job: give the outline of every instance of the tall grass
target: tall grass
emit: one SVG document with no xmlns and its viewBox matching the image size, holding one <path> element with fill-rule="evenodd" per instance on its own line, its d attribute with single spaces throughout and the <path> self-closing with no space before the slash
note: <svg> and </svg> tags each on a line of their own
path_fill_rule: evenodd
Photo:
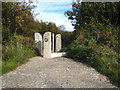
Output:
<svg viewBox="0 0 120 90">
<path fill-rule="evenodd" d="M 34 40 L 31 38 L 25 37 L 18 35 L 15 34 L 10 40 L 10 41 L 4 44 L 3 47 L 3 51 L 2 49 L 3 53 L 2 66 L 2 74 L 6 73 L 14 69 L 18 66 L 26 62 L 27 60 L 28 62 L 28 58 L 33 57 L 35 55 Z"/>
<path fill-rule="evenodd" d="M 120 76 L 119 78 L 120 72 L 120 66 L 118 53 L 117 53 L 112 49 L 105 45 L 99 45 L 93 40 L 87 40 L 87 39 L 83 41 L 81 41 L 78 39 L 74 41 L 73 42 L 69 47 L 68 50 L 68 57 L 73 58 L 73 59 L 87 64 L 88 65 L 93 67 L 101 73 L 107 76 L 108 76 L 108 77 L 112 83 L 118 86 L 120 86 Z"/>
</svg>

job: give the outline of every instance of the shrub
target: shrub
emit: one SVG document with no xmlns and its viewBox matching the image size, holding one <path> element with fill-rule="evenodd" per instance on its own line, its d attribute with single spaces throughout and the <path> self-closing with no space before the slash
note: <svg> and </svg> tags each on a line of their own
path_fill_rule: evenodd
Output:
<svg viewBox="0 0 120 90">
<path fill-rule="evenodd" d="M 14 35 L 10 40 L 10 41 L 6 43 L 3 47 L 3 56 L 2 63 L 3 61 L 2 68 L 2 72 L 3 74 L 9 71 L 15 69 L 18 65 L 22 65 L 21 64 L 26 62 L 28 59 L 29 58 L 35 55 L 34 44 L 31 38 L 25 37 L 18 35 Z"/>
<path fill-rule="evenodd" d="M 82 41 L 78 39 L 74 41 L 72 42 L 74 43 L 71 43 L 68 50 L 69 50 L 68 53 L 68 57 L 73 58 L 75 60 L 86 63 L 86 64 L 95 68 L 100 72 L 105 75 L 108 76 L 111 82 L 119 86 L 120 84 L 120 77 L 119 79 L 118 74 L 120 74 L 120 70 L 118 69 L 120 66 L 117 61 L 118 61 L 118 54 L 112 49 L 105 45 L 98 45 L 94 40 L 86 39 Z"/>
</svg>

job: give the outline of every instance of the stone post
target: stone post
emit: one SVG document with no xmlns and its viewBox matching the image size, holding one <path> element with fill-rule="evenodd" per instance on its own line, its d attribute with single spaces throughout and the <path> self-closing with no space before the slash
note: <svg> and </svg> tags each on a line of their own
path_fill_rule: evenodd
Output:
<svg viewBox="0 0 120 90">
<path fill-rule="evenodd" d="M 43 56 L 45 58 L 51 58 L 51 32 L 46 32 L 43 36 L 43 45 L 44 43 Z"/>
<path fill-rule="evenodd" d="M 39 52 L 39 55 L 42 55 L 42 35 L 40 33 L 36 33 L 34 34 L 35 38 L 35 41 L 36 47 Z"/>
<path fill-rule="evenodd" d="M 61 39 L 61 34 L 57 34 L 56 37 L 56 50 L 54 51 L 59 52 L 61 49 L 61 42 L 62 44 Z"/>
<path fill-rule="evenodd" d="M 52 33 L 52 51 L 54 54 L 54 33 Z"/>
</svg>

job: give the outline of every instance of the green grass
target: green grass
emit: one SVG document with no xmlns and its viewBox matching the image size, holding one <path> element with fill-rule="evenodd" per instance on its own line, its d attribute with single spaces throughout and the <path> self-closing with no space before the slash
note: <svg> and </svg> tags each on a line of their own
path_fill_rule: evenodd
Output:
<svg viewBox="0 0 120 90">
<path fill-rule="evenodd" d="M 11 39 L 12 40 L 8 42 L 4 45 L 3 46 L 3 51 L 2 66 L 2 74 L 4 74 L 11 71 L 12 70 L 13 70 L 17 67 L 28 61 L 29 59 L 30 58 L 34 56 L 35 56 L 34 42 L 29 41 L 31 40 L 31 39 L 21 36 L 16 36 L 16 35 Z M 32 42 L 33 44 L 33 45 L 31 44 Z"/>
<path fill-rule="evenodd" d="M 12 70 L 13 70 L 18 66 L 28 61 L 28 59 L 34 56 L 35 55 L 33 51 L 32 50 L 23 48 L 24 49 L 19 49 L 13 48 L 12 50 L 10 47 L 6 53 L 7 54 L 6 57 L 2 58 L 4 59 L 2 62 L 2 74 L 4 74 Z"/>
<path fill-rule="evenodd" d="M 119 64 L 117 63 L 115 58 L 103 57 L 105 58 L 102 58 L 96 62 L 94 64 L 96 63 L 96 67 L 95 68 L 101 73 L 107 76 L 112 83 L 118 86 L 120 86 L 119 83 L 120 85 L 120 78 L 118 74 L 120 73 L 119 67 L 120 68 Z M 90 65 L 93 66 L 94 68 L 94 65 Z"/>
<path fill-rule="evenodd" d="M 112 49 L 107 46 L 103 45 L 99 45 L 94 42 L 92 41 L 94 43 L 91 43 L 89 44 L 88 40 L 86 45 L 86 41 L 82 41 L 76 40 L 68 47 L 67 51 L 68 49 L 68 57 L 69 57 L 76 61 L 82 62 L 88 65 L 89 66 L 93 67 L 98 71 L 103 74 L 107 76 L 112 83 L 119 87 L 120 87 L 120 63 L 117 61 L 119 60 L 118 53 L 117 53 Z"/>
<path fill-rule="evenodd" d="M 12 62 L 8 61 L 10 62 L 3 62 L 2 70 L 2 74 L 4 74 L 10 71 L 15 69 L 18 65 L 16 62 L 10 61 Z"/>
<path fill-rule="evenodd" d="M 87 51 L 82 50 L 84 51 L 80 51 L 78 49 L 75 53 L 75 51 L 70 51 L 73 52 L 69 55 L 71 55 L 71 59 L 72 58 L 76 61 L 82 62 L 88 65 L 89 66 L 91 66 L 95 68 L 96 70 L 105 75 L 109 78 L 112 83 L 118 86 L 120 86 L 120 79 L 119 74 L 120 76 L 120 69 L 119 71 L 120 67 L 120 64 L 118 64 L 116 59 L 114 58 L 105 57 L 103 58 L 104 57 L 99 57 L 98 59 L 92 55 L 91 54 L 93 53 L 88 54 L 88 53 L 89 52 L 85 53 Z"/>
</svg>

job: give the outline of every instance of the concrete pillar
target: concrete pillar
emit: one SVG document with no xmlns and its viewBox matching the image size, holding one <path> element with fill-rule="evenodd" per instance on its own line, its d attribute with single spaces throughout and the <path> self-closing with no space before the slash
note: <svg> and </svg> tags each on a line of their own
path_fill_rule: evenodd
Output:
<svg viewBox="0 0 120 90">
<path fill-rule="evenodd" d="M 52 33 L 52 51 L 54 54 L 54 33 Z"/>
<path fill-rule="evenodd" d="M 56 50 L 54 51 L 59 52 L 61 49 L 61 42 L 62 44 L 61 39 L 61 34 L 57 34 L 56 37 Z"/>
<path fill-rule="evenodd" d="M 42 35 L 40 33 L 36 33 L 34 34 L 36 47 L 38 49 L 39 53 L 39 55 L 42 55 Z"/>
<path fill-rule="evenodd" d="M 51 32 L 46 32 L 43 36 L 43 43 L 44 47 L 43 52 L 43 57 L 46 58 L 51 58 Z"/>
</svg>

